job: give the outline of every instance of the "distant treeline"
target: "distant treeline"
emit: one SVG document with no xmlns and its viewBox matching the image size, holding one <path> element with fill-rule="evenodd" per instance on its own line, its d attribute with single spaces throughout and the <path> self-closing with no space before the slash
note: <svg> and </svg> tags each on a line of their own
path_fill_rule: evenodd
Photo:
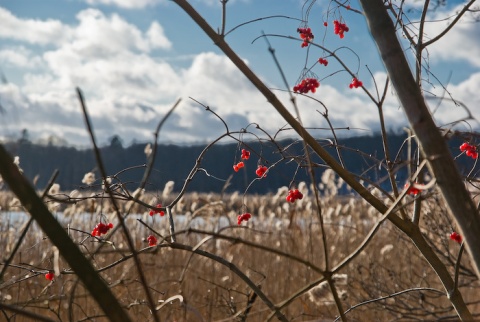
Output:
<svg viewBox="0 0 480 322">
<path fill-rule="evenodd" d="M 36 188 L 43 188 L 55 169 L 60 170 L 57 182 L 65 192 L 83 186 L 82 179 L 87 172 L 93 171 L 99 179 L 99 175 L 92 149 L 78 149 L 71 147 L 48 145 L 37 145 L 25 140 L 5 144 L 12 155 L 20 157 L 20 165 L 27 177 L 32 181 L 36 178 Z M 281 159 L 277 148 L 270 143 L 248 142 L 251 152 L 251 158 L 245 162 L 245 167 L 235 174 L 232 167 L 239 160 L 241 147 L 236 144 L 222 144 L 211 146 L 200 161 L 201 170 L 189 185 L 189 191 L 208 192 L 220 192 L 225 185 L 227 179 L 233 175 L 226 190 L 227 192 L 244 191 L 255 177 L 255 171 L 259 162 L 269 166 Z M 171 180 L 175 182 L 175 191 L 180 190 L 205 146 L 193 146 L 159 145 L 153 171 L 148 181 L 147 189 L 151 191 L 162 190 L 166 182 Z M 367 177 L 374 182 L 378 182 L 386 178 L 384 167 L 382 138 L 377 135 L 340 139 L 341 151 L 345 166 L 350 172 Z M 101 154 L 109 176 L 120 172 L 119 177 L 129 189 L 135 189 L 142 178 L 147 160 L 144 152 L 145 144 L 134 144 L 126 148 L 115 139 L 111 144 L 101 149 Z M 289 186 L 293 177 L 296 182 L 308 180 L 308 173 L 303 162 L 301 166 L 290 158 L 275 165 L 265 179 L 255 181 L 249 188 L 248 193 L 260 193 L 275 192 L 280 186 Z M 396 181 L 404 183 L 408 175 L 405 165 L 407 157 L 406 135 L 390 134 L 388 138 L 389 148 L 393 158 L 397 157 L 397 166 Z M 303 152 L 302 142 L 292 140 L 279 142 L 282 147 L 288 147 L 285 154 L 291 157 L 300 156 Z M 324 170 L 322 159 L 312 158 L 316 165 L 315 174 L 318 183 Z M 329 141 L 320 141 L 331 154 L 336 156 L 336 152 Z M 452 154 L 458 154 L 460 141 L 451 140 Z M 460 158 L 461 162 L 460 167 L 466 170 L 471 164 L 470 158 Z M 382 186 L 389 187 L 386 181 Z M 379 158 L 381 162 L 374 161 Z M 413 150 L 417 145 L 413 144 Z"/>
</svg>

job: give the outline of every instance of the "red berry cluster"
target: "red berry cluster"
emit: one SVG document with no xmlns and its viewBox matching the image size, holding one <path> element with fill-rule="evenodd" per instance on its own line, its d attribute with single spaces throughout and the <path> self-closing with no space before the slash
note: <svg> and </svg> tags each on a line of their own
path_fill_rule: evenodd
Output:
<svg viewBox="0 0 480 322">
<path fill-rule="evenodd" d="M 404 188 L 409 190 L 407 190 L 407 194 L 414 196 L 415 196 L 420 193 L 420 192 L 421 191 L 413 186 L 409 186 L 411 185 L 407 182 L 404 187 Z"/>
<path fill-rule="evenodd" d="M 234 171 L 237 172 L 242 168 L 244 167 L 244 162 L 242 161 L 240 162 L 239 162 L 235 165 L 233 167 Z"/>
<path fill-rule="evenodd" d="M 456 241 L 456 242 L 461 244 L 462 242 L 462 236 L 456 232 L 452 232 L 449 237 L 451 240 Z"/>
<path fill-rule="evenodd" d="M 151 235 L 150 234 L 147 238 L 148 243 L 150 247 L 157 245 L 157 238 L 155 236 Z"/>
<path fill-rule="evenodd" d="M 310 42 L 314 39 L 314 35 L 312 34 L 311 29 L 311 28 L 306 27 L 308 28 L 297 28 L 297 32 L 300 34 L 300 38 L 303 39 L 303 43 L 301 45 L 302 48 L 307 47 L 309 43 Z"/>
<path fill-rule="evenodd" d="M 50 281 L 52 281 L 53 280 L 55 276 L 54 273 L 49 271 L 49 272 L 45 274 L 45 278 Z"/>
<path fill-rule="evenodd" d="M 326 28 L 328 26 L 328 22 L 325 21 L 323 24 Z"/>
<path fill-rule="evenodd" d="M 251 218 L 251 214 L 249 213 L 245 213 L 241 215 L 238 215 L 237 220 L 237 224 L 240 225 L 243 221 L 247 221 Z"/>
<path fill-rule="evenodd" d="M 297 200 L 299 200 L 303 199 L 303 194 L 297 189 L 293 190 L 289 190 L 289 192 L 286 198 L 287 201 L 291 203 L 293 203 Z"/>
<path fill-rule="evenodd" d="M 97 224 L 93 230 L 92 229 L 91 235 L 95 237 L 96 236 L 101 236 L 102 234 L 106 234 L 109 230 L 113 228 L 113 224 L 111 223 L 105 224 L 101 222 Z"/>
<path fill-rule="evenodd" d="M 258 165 L 258 167 L 256 171 L 256 175 L 261 178 L 266 177 L 266 173 L 268 169 L 267 167 L 262 165 Z"/>
<path fill-rule="evenodd" d="M 338 35 L 342 40 L 344 37 L 344 32 L 348 32 L 349 31 L 349 27 L 344 23 L 339 22 L 338 20 L 334 20 L 334 33 Z"/>
<path fill-rule="evenodd" d="M 247 149 L 242 149 L 241 152 L 241 159 L 244 160 L 248 160 L 250 157 L 250 151 L 246 150 Z M 233 167 L 234 171 L 237 172 L 246 165 L 244 163 L 242 160 L 235 165 Z"/>
<path fill-rule="evenodd" d="M 328 60 L 323 58 L 319 58 L 318 62 L 323 65 L 326 66 L 328 65 Z"/>
<path fill-rule="evenodd" d="M 471 145 L 465 142 L 460 146 L 460 150 L 463 152 L 465 152 L 467 156 L 471 157 L 473 159 L 477 159 L 478 157 L 477 147 L 473 145 Z"/>
<path fill-rule="evenodd" d="M 363 86 L 363 82 L 357 79 L 358 78 L 353 78 L 350 84 L 349 83 L 349 87 L 350 89 L 355 88 L 361 87 Z"/>
<path fill-rule="evenodd" d="M 318 80 L 314 78 L 304 78 L 301 83 L 294 86 L 293 89 L 294 92 L 299 93 L 305 94 L 309 92 L 310 91 L 315 94 L 317 88 L 321 85 L 320 84 Z"/>
<path fill-rule="evenodd" d="M 152 216 L 156 214 L 160 214 L 158 215 L 163 216 L 165 215 L 165 211 L 153 210 L 154 209 L 150 210 L 149 215 Z M 157 204 L 156 207 L 157 208 L 161 208 L 162 206 L 161 204 Z"/>
</svg>

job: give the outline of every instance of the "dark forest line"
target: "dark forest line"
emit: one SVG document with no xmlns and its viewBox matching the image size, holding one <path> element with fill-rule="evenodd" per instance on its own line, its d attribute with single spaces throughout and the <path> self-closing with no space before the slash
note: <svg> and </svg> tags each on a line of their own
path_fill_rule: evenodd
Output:
<svg viewBox="0 0 480 322">
<path fill-rule="evenodd" d="M 72 147 L 48 145 L 39 145 L 23 140 L 5 144 L 12 155 L 20 157 L 20 165 L 27 177 L 33 182 L 35 177 L 36 187 L 40 189 L 44 187 L 54 170 L 59 169 L 58 181 L 62 190 L 67 191 L 83 187 L 82 180 L 86 172 L 93 171 L 99 177 L 92 149 L 77 149 Z M 252 157 L 245 162 L 245 167 L 235 174 L 232 166 L 239 161 L 241 147 L 236 144 L 222 144 L 211 146 L 205 154 L 200 166 L 204 171 L 199 172 L 189 186 L 189 191 L 208 192 L 220 192 L 224 186 L 227 179 L 232 176 L 226 191 L 230 192 L 237 191 L 243 192 L 256 176 L 255 171 L 261 155 L 267 166 L 280 160 L 278 148 L 270 143 L 250 142 L 248 144 L 252 151 Z M 181 189 L 187 176 L 195 165 L 197 158 L 206 145 L 182 146 L 170 145 L 159 145 L 152 174 L 148 182 L 147 191 L 162 190 L 166 182 L 175 181 L 175 191 Z M 385 178 L 382 141 L 380 135 L 345 138 L 340 140 L 341 152 L 347 169 L 353 173 L 366 176 L 370 180 L 377 182 Z M 134 190 L 142 178 L 147 160 L 144 152 L 145 144 L 134 144 L 125 148 L 115 140 L 109 145 L 101 148 L 101 154 L 108 173 L 112 175 L 127 169 L 118 176 L 128 188 Z M 275 165 L 265 179 L 255 181 L 247 192 L 263 194 L 276 191 L 279 187 L 290 185 L 293 177 L 296 182 L 308 180 L 307 169 L 298 166 L 296 162 L 283 161 Z M 393 158 L 398 154 L 396 165 L 398 169 L 396 180 L 400 183 L 404 182 L 408 175 L 406 169 L 407 152 L 406 135 L 390 134 L 388 138 L 389 147 Z M 302 155 L 303 147 L 300 141 L 289 141 L 277 142 L 283 147 L 288 147 L 286 151 L 289 156 Z M 315 171 L 318 182 L 324 169 L 322 160 L 313 160 L 318 166 Z M 460 169 L 467 171 L 471 165 L 470 158 L 460 158 Z M 450 142 L 452 154 L 459 154 L 458 146 L 461 141 L 453 140 Z M 331 141 L 321 140 L 332 155 L 336 155 L 336 151 L 331 145 Z"/>
</svg>

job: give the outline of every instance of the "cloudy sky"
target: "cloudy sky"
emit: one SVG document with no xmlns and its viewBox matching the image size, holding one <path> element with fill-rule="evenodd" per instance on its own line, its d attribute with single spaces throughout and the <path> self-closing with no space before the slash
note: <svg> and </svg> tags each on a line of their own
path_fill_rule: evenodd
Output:
<svg viewBox="0 0 480 322">
<path fill-rule="evenodd" d="M 166 0 L 0 0 L 0 65 L 2 76 L 0 87 L 0 138 L 17 139 L 25 128 L 33 141 L 54 136 L 63 138 L 71 145 L 86 147 L 89 143 L 75 88 L 83 89 L 99 143 L 106 144 L 112 136 L 119 135 L 125 144 L 150 141 L 156 125 L 177 99 L 182 97 L 182 102 L 163 128 L 160 141 L 181 144 L 206 143 L 225 132 L 222 123 L 189 97 L 209 106 L 229 124 L 231 130 L 239 130 L 254 122 L 274 135 L 286 123 L 178 6 Z M 226 31 L 242 23 L 259 18 L 272 17 L 247 24 L 228 34 L 226 39 L 237 52 L 293 112 L 284 86 L 263 38 L 253 41 L 264 32 L 274 48 L 292 89 L 306 65 L 309 69 L 324 54 L 320 48 L 301 49 L 299 41 L 272 35 L 299 37 L 297 31 L 305 14 L 302 0 L 230 0 L 227 6 Z M 467 106 L 475 118 L 480 118 L 480 58 L 480 24 L 475 22 L 475 13 L 470 13 L 441 40 L 429 47 L 427 59 L 432 75 L 425 74 L 424 89 L 438 97 L 453 97 Z M 315 42 L 335 51 L 348 67 L 357 74 L 371 94 L 376 97 L 374 81 L 382 88 L 386 77 L 374 44 L 368 34 L 364 18 L 357 13 L 336 7 L 333 2 L 318 0 L 311 8 L 308 23 L 315 35 Z M 338 129 L 339 136 L 369 134 L 378 131 L 378 111 L 362 89 L 349 89 L 351 78 L 330 56 L 328 67 L 317 64 L 312 69 L 320 81 L 320 87 L 313 97 L 323 103 L 304 98 L 298 99 L 301 116 L 306 126 L 320 128 L 328 125 L 321 114 L 327 108 L 330 119 L 336 128 L 351 127 L 349 131 Z M 465 2 L 450 1 L 428 14 L 427 39 L 432 38 L 444 30 Z M 457 121 L 468 114 L 450 101 L 429 98 L 428 102 L 440 126 Z M 200 12 L 214 29 L 221 27 L 221 7 L 218 0 L 190 0 L 191 4 Z M 391 91 L 384 112 L 388 127 L 396 131 L 406 124 L 402 111 Z M 334 19 L 342 19 L 350 28 L 343 40 L 333 33 Z M 412 31 L 423 1 L 411 1 Z M 458 129 L 466 131 L 479 128 L 476 119 L 456 125 Z M 319 130 L 314 133 L 319 137 L 331 137 L 330 132 Z M 360 9 L 356 1 L 349 3 L 353 9 Z M 285 135 L 294 134 L 284 130 Z"/>
</svg>

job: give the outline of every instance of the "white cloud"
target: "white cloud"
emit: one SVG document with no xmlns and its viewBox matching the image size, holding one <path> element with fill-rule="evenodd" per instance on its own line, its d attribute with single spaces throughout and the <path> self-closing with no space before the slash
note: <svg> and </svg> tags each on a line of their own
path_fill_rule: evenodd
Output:
<svg viewBox="0 0 480 322">
<path fill-rule="evenodd" d="M 86 9 L 77 14 L 79 25 L 74 29 L 73 36 L 71 40 L 71 48 L 79 54 L 84 55 L 84 58 L 104 56 L 111 56 L 126 50 L 134 50 L 142 52 L 149 52 L 153 49 L 160 48 L 167 49 L 171 47 L 171 44 L 165 36 L 161 27 L 157 22 L 153 22 L 150 28 L 145 35 L 134 25 L 130 24 L 117 14 L 113 14 L 108 18 L 100 11 L 96 9 Z"/>
<path fill-rule="evenodd" d="M 117 97 L 130 96 L 140 98 L 146 101 L 155 101 L 162 97 L 168 99 L 175 95 L 181 87 L 182 83 L 174 69 L 169 65 L 161 61 L 157 61 L 147 55 L 124 52 L 113 57 L 84 60 L 82 56 L 74 54 L 70 51 L 59 50 L 53 52 L 49 52 L 44 55 L 47 63 L 51 70 L 57 77 L 49 84 L 54 88 L 67 90 L 78 85 L 95 97 Z M 39 84 L 35 82 L 26 85 L 25 89 L 30 92 L 34 92 Z"/>
<path fill-rule="evenodd" d="M 148 7 L 152 7 L 157 5 L 161 3 L 165 3 L 169 0 L 84 0 L 87 4 L 94 5 L 106 5 L 115 6 L 126 9 L 142 9 Z M 219 0 L 196 0 L 192 2 L 200 3 L 204 5 L 212 7 L 213 6 L 219 6 L 220 3 Z M 228 4 L 231 5 L 238 1 L 245 2 L 249 2 L 252 0 L 230 0 Z"/>
<path fill-rule="evenodd" d="M 10 84 L 2 84 L 0 88 L 0 92 L 2 100 L 2 106 L 8 110 L 14 110 L 17 106 L 20 108 L 25 109 L 29 108 L 29 104 L 28 99 L 21 91 L 19 87 L 13 84 L 9 83 Z"/>
<path fill-rule="evenodd" d="M 162 27 L 156 22 L 152 22 L 151 26 L 147 32 L 143 33 L 135 26 L 127 22 L 116 14 L 107 17 L 97 9 L 86 9 L 77 14 L 78 26 L 63 26 L 71 31 L 69 40 L 50 50 L 45 50 L 42 56 L 34 57 L 31 52 L 23 47 L 0 51 L 0 60 L 26 68 L 28 64 L 43 65 L 47 70 L 42 73 L 37 71 L 25 74 L 24 78 L 26 82 L 24 89 L 27 93 L 58 91 L 71 89 L 77 86 L 96 89 L 95 94 L 108 95 L 120 88 L 127 86 L 139 96 L 151 97 L 160 85 L 167 93 L 169 88 L 178 84 L 176 74 L 169 65 L 160 61 L 156 61 L 146 54 L 156 48 L 170 48 L 171 44 L 168 39 L 164 36 Z"/>
<path fill-rule="evenodd" d="M 478 95 L 478 85 L 480 82 L 480 71 L 471 75 L 467 79 L 456 85 L 450 85 L 447 89 L 454 99 L 465 106 L 465 109 L 451 100 L 449 95 L 443 92 L 443 89 L 438 88 L 431 91 L 436 95 L 435 99 L 430 97 L 428 102 L 435 114 L 434 113 L 435 118 L 439 124 L 448 124 L 459 121 L 465 118 L 470 114 L 473 116 L 474 120 L 469 120 L 467 124 L 463 122 L 458 125 L 465 131 L 470 131 L 474 128 L 478 128 L 480 117 L 480 98 Z M 439 99 L 443 97 L 446 99 Z"/>
<path fill-rule="evenodd" d="M 454 27 L 439 40 L 427 48 L 429 54 L 432 60 L 437 59 L 444 61 L 453 61 L 451 60 L 465 61 L 476 67 L 480 67 L 480 60 L 477 58 L 480 57 L 480 26 L 477 13 L 466 13 Z M 428 21 L 433 21 L 426 23 L 425 27 L 426 41 L 434 38 L 446 29 L 453 20 L 457 13 L 463 6 L 456 7 L 443 10 L 436 10 L 428 17 Z"/>
<path fill-rule="evenodd" d="M 202 53 L 196 56 L 191 65 L 182 75 L 186 83 L 183 91 L 186 94 L 200 100 L 208 101 L 211 106 L 220 106 L 229 112 L 239 112 L 238 106 L 242 101 L 232 104 L 232 97 L 240 97 L 248 98 L 251 104 L 263 104 L 265 100 L 253 87 L 231 62 L 225 57 L 210 52 L 208 53 Z"/>
<path fill-rule="evenodd" d="M 57 44 L 62 42 L 70 35 L 70 29 L 59 21 L 55 20 L 50 20 L 22 19 L 15 16 L 10 12 L 0 6 L 0 19 L 2 27 L 0 29 L 0 37 L 28 42 L 28 43 L 44 45 L 51 44 Z"/>
<path fill-rule="evenodd" d="M 128 22 L 117 14 L 111 14 L 108 18 L 99 10 L 90 8 L 80 11 L 76 17 L 79 22 L 77 26 L 66 25 L 57 20 L 44 20 L 22 19 L 15 16 L 5 9 L 0 7 L 0 21 L 2 21 L 2 28 L 0 28 L 0 38 L 12 39 L 33 44 L 54 45 L 61 47 L 68 43 L 77 52 L 87 57 L 103 55 L 111 55 L 124 50 L 135 50 L 147 53 L 155 49 L 169 49 L 173 45 L 164 34 L 162 26 L 156 21 L 152 22 L 147 32 L 143 33 L 134 25 Z"/>
<path fill-rule="evenodd" d="M 12 66 L 29 69 L 34 68 L 41 67 L 42 63 L 41 58 L 34 55 L 30 50 L 23 46 L 14 46 L 10 47 L 6 47 L 0 51 L 0 64 L 3 66 Z"/>
<path fill-rule="evenodd" d="M 406 10 L 410 9 L 414 9 L 421 10 L 422 9 L 424 5 L 424 1 L 420 0 L 407 0 L 405 1 L 396 1 L 395 5 L 403 5 L 404 7 L 404 11 L 406 7 L 407 8 Z"/>
<path fill-rule="evenodd" d="M 85 0 L 88 4 L 92 5 L 96 5 L 100 4 L 105 5 L 113 5 L 124 8 L 131 9 L 139 9 L 144 8 L 148 6 L 153 6 L 161 2 L 163 0 Z"/>
<path fill-rule="evenodd" d="M 168 38 L 165 36 L 164 31 L 162 27 L 158 22 L 154 21 L 150 26 L 148 30 L 146 35 L 149 43 L 152 48 L 167 48 L 165 49 L 171 48 L 172 45 Z"/>
</svg>

